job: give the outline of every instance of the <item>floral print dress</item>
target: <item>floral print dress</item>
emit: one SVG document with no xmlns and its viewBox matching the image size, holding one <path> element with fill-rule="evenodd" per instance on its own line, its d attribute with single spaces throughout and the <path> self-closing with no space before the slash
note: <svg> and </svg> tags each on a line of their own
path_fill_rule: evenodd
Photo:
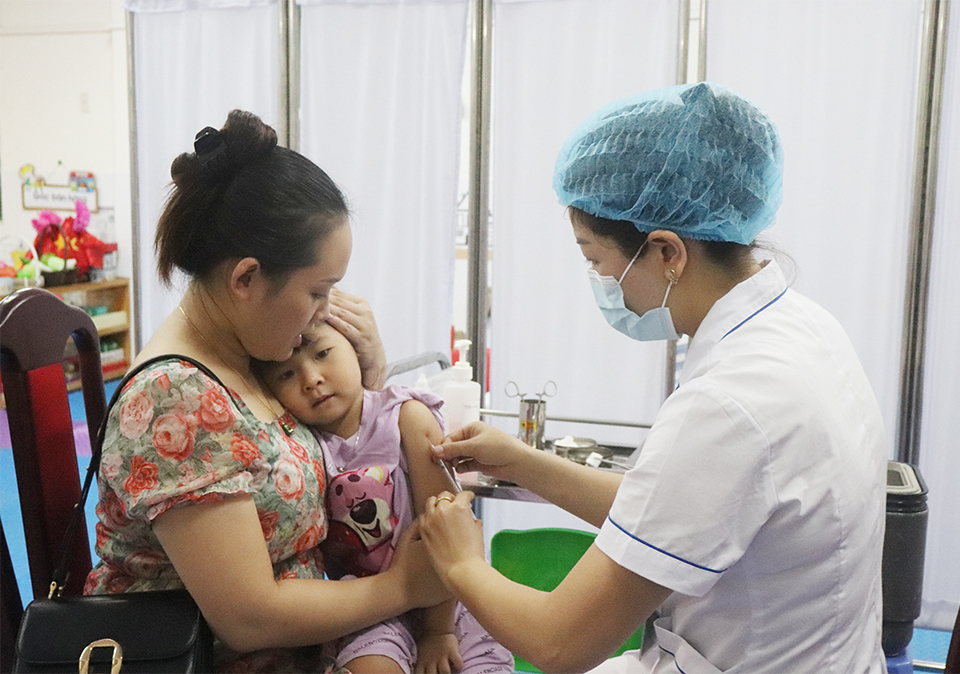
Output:
<svg viewBox="0 0 960 674">
<path fill-rule="evenodd" d="M 99 494 L 96 550 L 101 560 L 87 577 L 85 593 L 96 594 L 183 588 L 183 584 L 152 530 L 152 520 L 172 508 L 217 501 L 232 495 L 252 494 L 276 578 L 324 578 L 324 561 L 318 546 L 328 533 L 324 506 L 325 476 L 322 453 L 312 433 L 287 414 L 284 423 L 294 429 L 288 437 L 278 421 L 266 423 L 257 419 L 237 394 L 183 358 L 172 356 L 155 360 L 129 380 L 109 412 L 99 473 Z M 218 643 L 218 669 L 226 671 L 326 671 L 330 653 L 322 646 L 303 649 L 277 649 L 239 656 Z"/>
</svg>

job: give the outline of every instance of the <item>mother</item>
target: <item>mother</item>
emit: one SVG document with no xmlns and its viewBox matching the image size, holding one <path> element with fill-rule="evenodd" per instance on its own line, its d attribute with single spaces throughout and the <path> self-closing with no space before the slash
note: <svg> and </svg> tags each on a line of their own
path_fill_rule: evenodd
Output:
<svg viewBox="0 0 960 674">
<path fill-rule="evenodd" d="M 108 418 L 101 469 L 97 551 L 102 560 L 89 575 L 86 593 L 103 593 L 187 587 L 220 640 L 218 668 L 263 671 L 323 671 L 330 651 L 322 644 L 414 608 L 435 604 L 446 596 L 419 542 L 405 541 L 387 573 L 349 581 L 323 581 L 323 558 L 317 546 L 326 535 L 324 458 L 312 434 L 284 411 L 250 371 L 250 360 L 287 360 L 308 325 L 326 318 L 353 340 L 363 362 L 366 383 L 376 385 L 385 359 L 367 303 L 333 289 L 345 273 L 352 248 L 348 211 L 341 192 L 324 171 L 299 154 L 277 145 L 277 134 L 253 114 L 233 110 L 220 131 L 208 127 L 198 134 L 194 153 L 180 155 L 172 164 L 173 190 L 158 224 L 156 240 L 160 276 L 168 284 L 176 268 L 192 279 L 177 309 L 168 316 L 137 358 L 137 365 L 148 364 L 126 386 Z"/>
</svg>

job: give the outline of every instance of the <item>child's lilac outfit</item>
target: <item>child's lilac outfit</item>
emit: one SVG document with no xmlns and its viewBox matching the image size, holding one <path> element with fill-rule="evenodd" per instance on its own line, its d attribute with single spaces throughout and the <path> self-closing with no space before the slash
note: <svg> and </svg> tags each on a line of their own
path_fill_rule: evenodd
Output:
<svg viewBox="0 0 960 674">
<path fill-rule="evenodd" d="M 442 427 L 440 408 L 443 401 L 431 393 L 402 386 L 390 386 L 380 391 L 365 391 L 360 428 L 355 435 L 345 439 L 333 434 L 314 430 L 323 450 L 328 473 L 327 496 L 329 530 L 324 549 L 327 574 L 335 578 L 373 575 L 389 567 L 399 535 L 413 522 L 414 515 L 407 475 L 408 466 L 401 445 L 399 422 L 400 406 L 408 400 L 417 400 L 428 407 Z M 361 655 L 383 655 L 394 659 L 409 674 L 417 659 L 415 635 L 418 625 L 418 616 L 406 614 L 342 638 L 337 664 L 341 666 Z M 458 602 L 456 609 L 456 634 L 465 674 L 481 674 L 513 671 L 514 660 L 511 654 L 491 637 Z"/>
</svg>

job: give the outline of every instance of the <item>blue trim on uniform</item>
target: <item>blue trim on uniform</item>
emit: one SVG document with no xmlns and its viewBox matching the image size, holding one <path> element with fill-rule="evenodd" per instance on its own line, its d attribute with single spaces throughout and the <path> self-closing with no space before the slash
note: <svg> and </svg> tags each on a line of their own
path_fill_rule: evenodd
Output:
<svg viewBox="0 0 960 674">
<path fill-rule="evenodd" d="M 670 655 L 673 659 L 674 664 L 678 670 L 682 674 L 687 674 L 680 666 L 676 659 L 676 654 L 663 647 L 663 646 L 658 644 L 659 649 L 665 652 Z"/>
<path fill-rule="evenodd" d="M 684 559 L 678 556 L 657 547 L 637 537 L 625 529 L 608 516 L 608 520 L 617 528 L 629 537 L 660 553 L 689 565 L 702 570 L 718 574 L 726 570 L 715 570 Z"/>
<path fill-rule="evenodd" d="M 742 326 L 748 321 L 767 308 L 784 296 L 787 291 L 786 287 L 780 294 L 765 305 L 739 323 L 725 334 L 721 339 L 721 340 Z"/>
</svg>

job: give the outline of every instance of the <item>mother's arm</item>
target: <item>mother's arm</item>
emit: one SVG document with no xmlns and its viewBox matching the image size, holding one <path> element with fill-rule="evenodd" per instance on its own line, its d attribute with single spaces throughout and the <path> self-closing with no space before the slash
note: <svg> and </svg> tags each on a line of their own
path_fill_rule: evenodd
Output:
<svg viewBox="0 0 960 674">
<path fill-rule="evenodd" d="M 270 647 L 290 647 L 322 643 L 412 609 L 436 604 L 449 596 L 433 571 L 422 541 L 414 541 L 409 535 L 401 542 L 389 571 L 367 578 L 340 581 L 296 579 L 276 580 L 252 496 L 244 495 L 213 503 L 202 503 L 168 510 L 154 520 L 153 529 L 169 558 L 214 631 L 232 649 L 243 652 Z"/>
<path fill-rule="evenodd" d="M 451 503 L 431 501 L 421 520 L 421 531 L 435 564 L 446 584 L 494 638 L 507 648 L 547 672 L 582 672 L 597 665 L 612 654 L 654 611 L 672 592 L 620 566 L 593 544 L 555 591 L 543 592 L 512 582 L 484 561 L 482 532 L 470 512 L 471 495 L 464 491 Z"/>
</svg>

